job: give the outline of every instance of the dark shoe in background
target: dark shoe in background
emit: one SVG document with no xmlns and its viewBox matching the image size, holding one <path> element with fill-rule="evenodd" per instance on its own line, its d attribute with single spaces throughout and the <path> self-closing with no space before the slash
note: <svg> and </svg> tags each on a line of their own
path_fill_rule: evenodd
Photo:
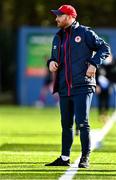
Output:
<svg viewBox="0 0 116 180">
<path fill-rule="evenodd" d="M 80 134 L 80 130 L 78 129 L 76 129 L 75 134 L 77 136 L 81 135 Z"/>
</svg>

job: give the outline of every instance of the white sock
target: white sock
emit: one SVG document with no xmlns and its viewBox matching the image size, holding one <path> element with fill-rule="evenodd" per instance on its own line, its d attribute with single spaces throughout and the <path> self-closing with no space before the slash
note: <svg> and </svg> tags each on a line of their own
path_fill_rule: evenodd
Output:
<svg viewBox="0 0 116 180">
<path fill-rule="evenodd" d="M 61 155 L 62 160 L 65 161 L 69 160 L 70 159 L 69 156 L 67 156 Z"/>
</svg>

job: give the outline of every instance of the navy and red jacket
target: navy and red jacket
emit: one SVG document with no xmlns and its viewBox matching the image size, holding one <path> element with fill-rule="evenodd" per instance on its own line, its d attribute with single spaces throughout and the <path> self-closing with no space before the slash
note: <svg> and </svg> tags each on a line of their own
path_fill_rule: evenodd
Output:
<svg viewBox="0 0 116 180">
<path fill-rule="evenodd" d="M 110 52 L 110 48 L 108 44 L 102 39 L 92 30 L 88 27 L 80 25 L 79 24 L 78 22 L 74 22 L 71 26 L 65 29 L 60 29 L 56 34 L 53 40 L 51 58 L 49 59 L 47 63 L 48 67 L 50 62 L 53 61 L 57 62 L 59 66 L 58 70 L 55 74 L 55 80 L 54 84 L 53 93 L 58 92 L 62 96 L 67 95 L 69 96 L 74 94 L 79 91 L 78 90 L 79 87 L 95 86 L 96 85 L 96 81 L 94 77 L 90 78 L 86 76 L 86 72 L 90 63 L 96 67 L 96 68 L 109 56 Z M 93 56 L 93 52 L 95 52 L 94 54 Z"/>
</svg>

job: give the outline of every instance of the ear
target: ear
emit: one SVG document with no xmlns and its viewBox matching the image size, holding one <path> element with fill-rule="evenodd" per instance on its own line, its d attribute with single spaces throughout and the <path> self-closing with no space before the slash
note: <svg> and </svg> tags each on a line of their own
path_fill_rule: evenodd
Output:
<svg viewBox="0 0 116 180">
<path fill-rule="evenodd" d="M 72 20 L 72 16 L 70 15 L 68 15 L 67 18 L 68 21 Z"/>
</svg>

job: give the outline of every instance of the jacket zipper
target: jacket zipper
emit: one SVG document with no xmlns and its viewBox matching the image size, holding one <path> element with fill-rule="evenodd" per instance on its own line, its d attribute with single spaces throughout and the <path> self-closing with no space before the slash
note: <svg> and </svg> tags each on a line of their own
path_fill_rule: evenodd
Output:
<svg viewBox="0 0 116 180">
<path fill-rule="evenodd" d="M 66 32 L 66 39 L 64 45 L 64 55 L 65 69 L 65 75 L 66 81 L 68 88 L 68 96 L 70 96 L 70 82 L 68 80 L 68 71 L 66 59 L 66 46 L 68 38 L 68 32 Z"/>
<path fill-rule="evenodd" d="M 71 47 L 69 42 L 69 60 L 70 72 L 70 88 L 72 88 L 72 72 L 71 59 Z M 70 43 L 71 34 L 71 30 L 70 28 L 69 41 Z"/>
</svg>

